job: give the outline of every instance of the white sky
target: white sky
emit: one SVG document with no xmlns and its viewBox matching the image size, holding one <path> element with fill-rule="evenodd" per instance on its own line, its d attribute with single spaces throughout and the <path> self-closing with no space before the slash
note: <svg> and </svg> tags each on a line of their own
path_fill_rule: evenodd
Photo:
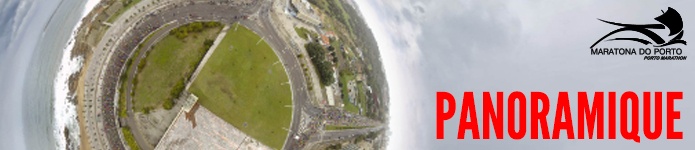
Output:
<svg viewBox="0 0 695 150">
<path fill-rule="evenodd" d="M 689 132 L 695 132 L 695 121 L 688 118 L 695 115 L 695 102 L 690 94 L 695 91 L 695 69 L 692 58 L 685 61 L 643 61 L 641 56 L 590 56 L 589 46 L 603 35 L 619 27 L 600 22 L 596 18 L 623 23 L 644 24 L 659 23 L 652 19 L 669 7 L 676 9 L 683 17 L 685 31 L 689 31 L 695 22 L 695 1 L 633 1 L 629 0 L 603 1 L 533 0 L 529 1 L 417 0 L 385 1 L 356 0 L 364 16 L 376 37 L 381 51 L 389 83 L 391 98 L 390 149 L 590 149 L 690 149 L 693 141 L 688 138 Z M 642 135 L 642 144 L 620 139 L 613 141 L 586 140 L 580 141 L 561 140 L 555 141 L 529 140 L 529 132 L 524 140 L 490 140 L 486 141 L 456 140 L 459 112 L 449 121 L 445 123 L 445 140 L 435 140 L 435 95 L 437 91 L 448 91 L 456 97 L 459 110 L 463 91 L 476 91 L 476 105 L 481 109 L 481 91 L 503 91 L 507 93 L 518 90 L 527 93 L 531 91 L 543 91 L 551 98 L 550 111 L 554 112 L 558 91 L 570 91 L 571 106 L 572 112 L 576 112 L 576 91 L 684 91 L 684 100 L 677 102 L 676 109 L 681 111 L 681 120 L 676 121 L 676 129 L 684 132 L 685 140 L 679 141 L 665 140 L 665 126 L 660 140 L 647 141 Z M 631 42 L 614 41 L 601 43 L 596 47 L 645 47 Z M 683 55 L 695 55 L 693 46 L 674 45 L 683 48 Z M 683 40 L 694 41 L 692 34 L 685 33 Z M 668 30 L 654 30 L 664 38 Z M 629 37 L 640 35 L 627 33 L 619 35 Z M 576 113 L 573 117 L 576 129 Z M 480 112 L 477 119 L 483 119 Z M 471 138 L 469 132 L 465 138 Z M 561 139 L 566 139 L 564 132 Z M 505 132 L 505 139 L 510 139 Z M 549 115 L 551 122 L 554 116 Z"/>
</svg>

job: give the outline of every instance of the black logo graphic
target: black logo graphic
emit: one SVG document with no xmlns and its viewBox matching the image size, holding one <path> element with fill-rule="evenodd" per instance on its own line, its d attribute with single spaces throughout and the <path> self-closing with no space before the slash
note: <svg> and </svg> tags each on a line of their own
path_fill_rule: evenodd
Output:
<svg viewBox="0 0 695 150">
<path fill-rule="evenodd" d="M 619 23 L 598 19 L 599 20 L 606 23 L 623 27 L 613 31 L 604 36 L 593 44 L 591 47 L 592 48 L 597 44 L 602 41 L 606 38 L 614 34 L 625 31 L 633 31 L 641 33 L 651 39 L 651 41 L 643 39 L 637 38 L 613 38 L 606 41 L 622 40 L 633 41 L 641 43 L 645 45 L 651 44 L 655 47 L 661 47 L 670 45 L 675 44 L 680 44 L 687 45 L 685 41 L 681 39 L 684 33 L 683 29 L 683 22 L 680 14 L 673 8 L 669 7 L 665 12 L 662 9 L 662 14 L 654 19 L 662 24 L 627 24 Z M 661 37 L 654 32 L 648 29 L 666 29 L 667 27 L 670 32 L 669 36 L 677 35 L 667 42 Z"/>
</svg>

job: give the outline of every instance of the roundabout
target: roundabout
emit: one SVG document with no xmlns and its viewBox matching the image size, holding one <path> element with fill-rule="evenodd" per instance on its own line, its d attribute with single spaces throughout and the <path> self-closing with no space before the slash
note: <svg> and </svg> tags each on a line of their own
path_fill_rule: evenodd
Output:
<svg viewBox="0 0 695 150">
<path fill-rule="evenodd" d="M 104 22 L 108 27 L 86 61 L 82 104 L 84 115 L 83 131 L 87 134 L 83 138 L 82 146 L 94 149 L 170 149 L 173 144 L 166 140 L 186 140 L 196 145 L 195 138 L 185 134 L 195 134 L 200 139 L 232 139 L 219 142 L 201 142 L 209 146 L 188 148 L 216 147 L 237 148 L 254 144 L 259 146 L 250 149 L 301 149 L 311 144 L 344 139 L 380 130 L 384 127 L 369 119 L 363 118 L 361 122 L 371 128 L 344 128 L 349 130 L 325 132 L 316 128 L 326 123 L 321 119 L 330 114 L 343 114 L 338 109 L 315 105 L 319 100 L 307 86 L 309 82 L 302 56 L 307 54 L 301 46 L 292 42 L 286 32 L 281 33 L 281 27 L 275 25 L 279 20 L 273 13 L 281 4 L 270 1 L 211 1 L 143 0 L 126 10 L 111 22 Z M 339 118 L 359 118 L 350 116 Z"/>
</svg>

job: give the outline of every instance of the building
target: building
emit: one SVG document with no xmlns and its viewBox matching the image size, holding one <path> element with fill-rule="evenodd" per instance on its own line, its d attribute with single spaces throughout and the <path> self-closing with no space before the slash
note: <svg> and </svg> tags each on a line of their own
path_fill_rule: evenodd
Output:
<svg viewBox="0 0 695 150">
<path fill-rule="evenodd" d="M 325 35 L 321 35 L 320 38 L 322 39 L 318 42 L 321 42 L 319 43 L 325 46 L 331 45 L 330 44 L 330 38 L 324 34 Z"/>
<path fill-rule="evenodd" d="M 320 36 L 321 40 L 319 41 L 322 45 L 327 46 L 329 46 L 331 42 L 330 43 L 331 39 L 333 39 L 337 40 L 338 38 L 335 34 L 335 33 L 331 31 L 328 31 L 326 32 Z"/>
<path fill-rule="evenodd" d="M 307 23 L 312 25 L 319 26 L 321 25 L 321 22 L 318 16 L 313 15 L 309 15 L 305 13 L 301 13 L 297 14 L 297 18 Z"/>
<path fill-rule="evenodd" d="M 356 82 L 353 80 L 351 81 L 349 81 L 347 86 L 348 88 L 348 96 L 349 102 L 353 103 L 353 104 L 357 103 L 355 101 L 357 97 L 358 91 Z"/>
<path fill-rule="evenodd" d="M 338 40 L 338 38 L 334 32 L 332 31 L 327 31 L 323 34 L 326 36 L 330 38 L 332 38 Z"/>
<path fill-rule="evenodd" d="M 334 91 L 332 87 L 330 86 L 326 86 L 326 93 L 328 100 L 328 101 L 329 106 L 334 106 L 335 104 L 335 96 L 333 91 Z"/>
<path fill-rule="evenodd" d="M 358 81 L 360 81 L 360 82 L 364 80 L 365 78 L 364 79 L 365 75 L 362 73 L 358 73 L 360 74 L 357 74 L 355 79 Z"/>
<path fill-rule="evenodd" d="M 322 25 L 320 19 L 316 14 L 311 6 L 311 4 L 305 0 L 291 0 L 291 8 L 296 9 L 296 13 L 295 17 L 309 24 L 318 26 Z"/>
<path fill-rule="evenodd" d="M 182 107 L 182 108 L 185 112 L 189 112 L 196 102 L 197 102 L 198 98 L 198 97 L 191 93 L 188 93 L 187 91 L 187 95 L 183 102 Z"/>
</svg>

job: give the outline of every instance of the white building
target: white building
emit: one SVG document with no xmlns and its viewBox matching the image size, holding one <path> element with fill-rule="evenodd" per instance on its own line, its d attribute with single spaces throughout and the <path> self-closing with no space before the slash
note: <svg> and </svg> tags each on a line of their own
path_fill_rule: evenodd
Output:
<svg viewBox="0 0 695 150">
<path fill-rule="evenodd" d="M 305 0 L 291 0 L 291 5 L 296 6 L 293 8 L 297 8 L 297 12 L 296 17 L 301 20 L 305 22 L 313 25 L 317 25 L 317 26 L 321 24 L 320 18 L 318 17 L 311 6 L 311 4 Z"/>
<path fill-rule="evenodd" d="M 330 106 L 334 106 L 335 104 L 335 96 L 333 90 L 334 89 L 330 86 L 326 86 L 326 93 L 328 100 L 329 107 Z"/>
<path fill-rule="evenodd" d="M 185 112 L 189 112 L 195 103 L 196 103 L 198 99 L 199 98 L 192 93 L 189 93 L 188 95 L 183 102 L 182 108 Z"/>
</svg>

